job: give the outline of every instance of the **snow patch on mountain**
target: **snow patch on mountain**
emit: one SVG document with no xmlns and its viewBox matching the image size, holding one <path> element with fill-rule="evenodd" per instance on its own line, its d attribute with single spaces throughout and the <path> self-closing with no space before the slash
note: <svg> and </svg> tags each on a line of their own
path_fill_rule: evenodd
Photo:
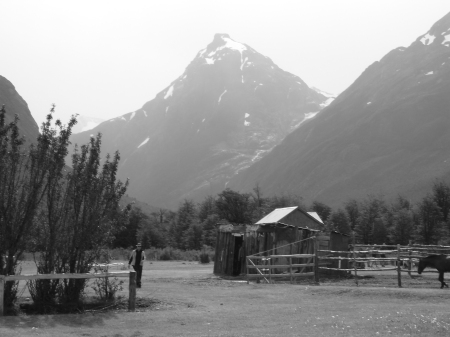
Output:
<svg viewBox="0 0 450 337">
<path fill-rule="evenodd" d="M 135 116 L 135 112 L 134 111 L 131 115 L 129 120 L 131 121 Z"/>
<path fill-rule="evenodd" d="M 148 113 L 144 110 L 142 110 L 146 118 L 147 116 L 148 118 L 147 114 Z"/>
<path fill-rule="evenodd" d="M 329 97 L 327 100 L 322 103 L 319 104 L 322 109 L 326 107 L 331 104 L 334 100 L 336 98 L 332 97 Z"/>
<path fill-rule="evenodd" d="M 172 84 L 166 93 L 164 97 L 164 99 L 166 99 L 171 96 L 173 95 L 173 90 L 174 88 Z"/>
<path fill-rule="evenodd" d="M 442 44 L 446 44 L 450 43 L 450 34 L 448 34 L 444 36 L 444 42 L 443 40 Z"/>
<path fill-rule="evenodd" d="M 431 75 L 435 73 L 432 71 L 427 72 L 425 75 Z"/>
<path fill-rule="evenodd" d="M 224 90 L 224 91 L 220 96 L 218 100 L 218 104 L 220 104 L 222 97 L 227 91 L 228 90 Z"/>
<path fill-rule="evenodd" d="M 144 145 L 149 141 L 149 137 L 148 137 L 136 148 L 139 148 Z"/>
<path fill-rule="evenodd" d="M 436 37 L 435 36 L 428 33 L 424 35 L 420 40 L 421 43 L 425 45 L 429 45 L 432 44 Z"/>
</svg>

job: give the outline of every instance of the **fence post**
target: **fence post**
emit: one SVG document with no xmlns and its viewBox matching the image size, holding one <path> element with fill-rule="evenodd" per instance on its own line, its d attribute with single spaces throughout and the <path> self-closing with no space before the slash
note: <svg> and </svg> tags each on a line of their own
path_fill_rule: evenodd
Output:
<svg viewBox="0 0 450 337">
<path fill-rule="evenodd" d="M 410 277 L 412 277 L 411 274 L 412 265 L 412 261 L 411 257 L 412 253 L 411 249 L 409 249 L 409 256 L 408 269 L 408 273 Z"/>
<path fill-rule="evenodd" d="M 249 284 L 249 272 L 248 259 L 250 259 L 246 256 L 246 268 L 247 274 L 246 272 L 247 278 L 247 284 Z"/>
<path fill-rule="evenodd" d="M 319 242 L 317 237 L 316 235 L 314 242 L 314 273 L 315 283 L 319 284 L 319 263 L 318 248 Z"/>
<path fill-rule="evenodd" d="M 135 311 L 136 293 L 136 272 L 134 271 L 130 271 L 129 276 L 129 299 L 128 310 L 133 312 Z"/>
<path fill-rule="evenodd" d="M 269 256 L 268 265 L 269 269 L 268 267 L 269 271 L 269 283 L 272 284 L 272 259 L 270 255 Z"/>
<path fill-rule="evenodd" d="M 0 316 L 3 316 L 4 314 L 4 290 L 5 280 L 5 276 L 1 275 L 0 275 Z"/>
<path fill-rule="evenodd" d="M 401 245 L 397 244 L 397 264 L 398 282 L 398 287 L 402 287 L 401 280 L 401 267 L 400 250 L 400 246 Z"/>
<path fill-rule="evenodd" d="M 353 254 L 353 261 L 355 277 L 355 281 L 357 286 L 359 286 L 358 282 L 357 273 L 357 264 L 356 260 L 355 245 L 352 246 Z"/>
<path fill-rule="evenodd" d="M 293 281 L 293 276 L 292 261 L 292 256 L 289 257 L 290 269 L 290 282 L 292 285 Z"/>
</svg>

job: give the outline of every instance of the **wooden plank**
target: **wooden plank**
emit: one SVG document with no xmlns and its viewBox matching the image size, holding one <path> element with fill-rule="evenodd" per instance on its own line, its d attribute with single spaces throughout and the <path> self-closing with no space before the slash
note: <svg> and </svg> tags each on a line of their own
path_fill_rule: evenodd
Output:
<svg viewBox="0 0 450 337">
<path fill-rule="evenodd" d="M 314 276 L 314 274 L 313 272 L 309 272 L 307 273 L 293 273 L 292 276 L 293 278 L 300 277 L 309 277 Z M 287 273 L 285 274 L 271 274 L 272 278 L 285 278 L 287 279 L 291 276 Z M 257 274 L 251 274 L 247 276 L 251 279 L 260 278 L 262 278 L 262 276 Z"/>
<path fill-rule="evenodd" d="M 330 236 L 329 236 L 319 235 L 321 236 L 316 236 L 316 238 L 320 241 L 328 241 L 330 240 Z"/>
<path fill-rule="evenodd" d="M 4 314 L 4 287 L 5 283 L 4 276 L 0 275 L 0 316 L 3 316 Z M 2 258 L 1 255 L 0 258 Z"/>
<path fill-rule="evenodd" d="M 98 273 L 76 274 L 72 273 L 64 274 L 45 274 L 23 275 L 13 275 L 4 277 L 6 281 L 32 280 L 51 279 L 87 279 L 109 277 L 128 277 L 130 272 L 134 271 L 125 271 L 123 272 L 118 272 Z"/>
<path fill-rule="evenodd" d="M 268 284 L 269 282 L 261 272 L 259 269 L 257 269 L 258 273 L 265 279 Z M 258 274 L 249 274 L 246 276 L 251 277 L 255 276 L 260 277 Z M 247 260 L 253 265 L 254 266 L 253 262 L 251 260 Z M 251 267 L 250 265 L 249 267 Z"/>
<path fill-rule="evenodd" d="M 136 273 L 135 271 L 131 271 L 129 274 L 129 299 L 128 310 L 133 312 L 135 311 L 136 295 Z"/>
<path fill-rule="evenodd" d="M 288 257 L 299 258 L 305 258 L 314 257 L 314 254 L 296 254 L 292 255 L 271 255 L 268 257 L 273 258 L 284 258 Z"/>
<path fill-rule="evenodd" d="M 400 261 L 401 263 L 400 254 L 400 245 L 397 245 L 398 253 L 397 269 L 398 281 L 398 287 L 402 287 L 401 278 L 401 266 Z"/>
<path fill-rule="evenodd" d="M 314 278 L 316 283 L 319 284 L 319 259 L 318 254 L 319 242 L 316 237 L 316 239 L 314 243 Z"/>
<path fill-rule="evenodd" d="M 280 269 L 285 268 L 289 268 L 292 266 L 290 265 L 255 265 L 247 267 L 253 269 L 259 268 L 262 269 L 275 269 L 279 268 Z M 293 269 L 294 268 L 305 267 L 314 267 L 314 263 L 306 263 L 304 264 L 292 264 Z M 324 266 L 329 265 L 329 263 L 319 263 L 319 266 Z"/>
</svg>

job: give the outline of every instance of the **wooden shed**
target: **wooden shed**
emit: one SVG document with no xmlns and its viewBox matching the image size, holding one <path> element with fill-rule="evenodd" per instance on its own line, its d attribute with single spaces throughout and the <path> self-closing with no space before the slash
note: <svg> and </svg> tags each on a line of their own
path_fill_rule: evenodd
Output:
<svg viewBox="0 0 450 337">
<path fill-rule="evenodd" d="M 241 224 L 237 225 L 229 224 L 217 224 L 217 233 L 214 272 L 216 274 L 234 276 L 246 273 L 246 261 L 245 257 L 251 255 L 262 252 L 270 252 L 273 254 L 296 254 L 309 253 L 313 251 L 312 241 L 310 240 L 293 248 L 288 244 L 302 240 L 315 235 L 323 227 L 323 223 L 317 213 L 313 212 L 306 212 L 297 206 L 294 207 L 278 208 L 273 211 L 254 224 Z"/>
</svg>

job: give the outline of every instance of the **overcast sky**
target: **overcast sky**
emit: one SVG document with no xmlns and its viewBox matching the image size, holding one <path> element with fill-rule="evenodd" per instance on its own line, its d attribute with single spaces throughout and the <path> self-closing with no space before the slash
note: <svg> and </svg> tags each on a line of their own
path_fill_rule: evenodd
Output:
<svg viewBox="0 0 450 337">
<path fill-rule="evenodd" d="M 139 1 L 91 0 L 87 1 L 35 0 L 0 0 L 0 74 L 12 82 L 21 96 L 26 100 L 37 123 L 42 122 L 52 103 L 57 105 L 57 116 L 66 122 L 72 113 L 108 119 L 136 110 L 162 90 L 181 74 L 198 52 L 211 42 L 215 33 L 228 33 L 232 39 L 246 44 L 272 59 L 279 67 L 300 77 L 310 86 L 335 94 L 343 91 L 371 64 L 396 47 L 409 45 L 420 35 L 426 33 L 433 24 L 450 11 L 450 0 L 277 0 L 237 1 L 191 0 L 169 1 Z"/>
</svg>

